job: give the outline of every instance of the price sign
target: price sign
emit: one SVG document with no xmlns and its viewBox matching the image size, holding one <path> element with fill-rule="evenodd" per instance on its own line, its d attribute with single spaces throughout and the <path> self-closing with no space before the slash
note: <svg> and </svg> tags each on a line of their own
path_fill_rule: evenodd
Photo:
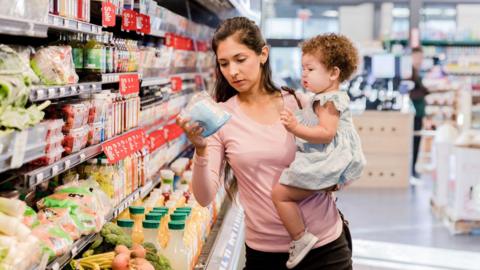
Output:
<svg viewBox="0 0 480 270">
<path fill-rule="evenodd" d="M 145 34 L 150 34 L 151 30 L 150 16 L 143 14 L 138 14 L 138 15 L 140 19 L 140 23 L 138 31 Z"/>
<path fill-rule="evenodd" d="M 137 29 L 137 14 L 135 11 L 131 10 L 123 10 L 122 13 L 122 22 L 121 29 L 127 31 L 131 31 L 129 30 L 136 31 Z"/>
<path fill-rule="evenodd" d="M 169 47 L 173 47 L 175 35 L 172 33 L 166 33 L 165 36 L 165 46 Z"/>
<path fill-rule="evenodd" d="M 142 149 L 145 144 L 145 133 L 143 129 L 139 129 L 128 133 L 112 140 L 102 144 L 102 149 L 106 155 L 109 163 L 112 164 L 124 159 L 129 156 Z"/>
<path fill-rule="evenodd" d="M 111 27 L 115 26 L 116 20 L 115 12 L 116 8 L 116 7 L 113 3 L 105 1 L 104 2 L 103 0 L 101 10 L 102 8 L 102 26 L 105 27 Z"/>
<path fill-rule="evenodd" d="M 164 130 L 160 129 L 161 130 L 157 130 L 151 133 L 148 138 L 149 148 L 150 152 L 152 152 L 164 145 L 166 142 L 165 138 L 165 134 Z"/>
<path fill-rule="evenodd" d="M 137 93 L 139 92 L 139 86 L 140 88 L 138 74 L 129 74 L 125 75 L 120 75 L 119 78 L 119 89 L 121 94 L 123 95 L 127 95 Z"/>
<path fill-rule="evenodd" d="M 172 91 L 177 92 L 181 91 L 182 89 L 182 78 L 180 77 L 171 77 L 171 87 Z"/>
</svg>

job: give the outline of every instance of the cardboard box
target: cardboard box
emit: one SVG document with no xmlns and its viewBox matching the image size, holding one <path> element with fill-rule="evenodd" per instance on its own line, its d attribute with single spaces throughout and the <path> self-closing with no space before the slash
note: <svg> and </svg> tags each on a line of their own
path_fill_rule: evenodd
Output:
<svg viewBox="0 0 480 270">
<path fill-rule="evenodd" d="M 454 147 L 453 152 L 454 159 L 451 163 L 451 169 L 454 173 L 449 180 L 448 189 L 447 191 L 448 195 L 446 213 L 453 220 L 480 220 L 480 149 L 476 148 L 460 147 Z"/>
</svg>

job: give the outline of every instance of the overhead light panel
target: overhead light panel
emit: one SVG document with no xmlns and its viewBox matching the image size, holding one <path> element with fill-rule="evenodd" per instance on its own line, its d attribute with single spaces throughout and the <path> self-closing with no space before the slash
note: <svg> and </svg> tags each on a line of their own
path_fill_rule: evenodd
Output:
<svg viewBox="0 0 480 270">
<path fill-rule="evenodd" d="M 326 17 L 338 17 L 339 14 L 337 10 L 327 10 L 323 12 L 322 15 Z"/>
</svg>

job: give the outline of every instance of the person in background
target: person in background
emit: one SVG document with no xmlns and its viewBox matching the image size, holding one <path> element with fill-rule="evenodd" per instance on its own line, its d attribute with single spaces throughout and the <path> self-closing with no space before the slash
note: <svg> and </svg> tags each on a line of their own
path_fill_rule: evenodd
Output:
<svg viewBox="0 0 480 270">
<path fill-rule="evenodd" d="M 415 109 L 414 126 L 414 132 L 422 130 L 423 124 L 423 120 L 425 116 L 425 107 L 426 105 L 425 96 L 429 94 L 428 89 L 424 86 L 422 82 L 421 71 L 421 67 L 423 59 L 423 51 L 421 47 L 416 47 L 412 49 L 412 65 L 413 69 L 412 76 L 412 80 L 414 83 L 414 88 L 408 93 Z M 413 142 L 413 152 L 411 174 L 414 178 L 414 179 L 418 179 L 419 176 L 415 169 L 418 156 L 419 148 L 421 139 L 421 135 L 414 135 Z"/>
</svg>

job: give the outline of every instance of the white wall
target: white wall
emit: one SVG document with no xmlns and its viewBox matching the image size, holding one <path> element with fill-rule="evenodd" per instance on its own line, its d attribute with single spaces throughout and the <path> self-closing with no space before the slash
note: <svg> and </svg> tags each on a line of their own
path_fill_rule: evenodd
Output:
<svg viewBox="0 0 480 270">
<path fill-rule="evenodd" d="M 476 4 L 459 4 L 457 7 L 457 29 L 461 31 L 467 29 L 471 30 L 478 40 L 480 37 L 480 5 Z"/>
</svg>

